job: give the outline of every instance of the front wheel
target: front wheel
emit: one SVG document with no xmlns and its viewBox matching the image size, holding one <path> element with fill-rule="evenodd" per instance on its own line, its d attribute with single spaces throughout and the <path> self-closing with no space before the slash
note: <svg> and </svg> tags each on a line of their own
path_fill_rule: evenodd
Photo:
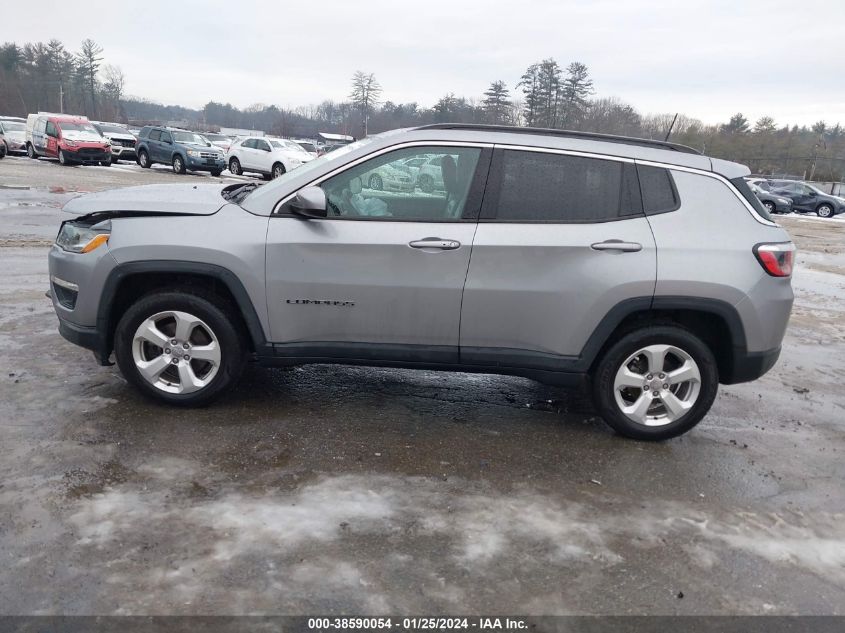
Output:
<svg viewBox="0 0 845 633">
<path fill-rule="evenodd" d="M 716 361 L 710 349 L 693 333 L 679 326 L 662 325 L 642 328 L 626 334 L 608 349 L 599 361 L 593 374 L 593 396 L 594 404 L 605 421 L 621 435 L 638 440 L 665 440 L 682 434 L 693 428 L 708 412 L 715 398 L 718 387 L 718 371 Z"/>
<path fill-rule="evenodd" d="M 825 203 L 816 208 L 816 212 L 819 218 L 829 218 L 833 216 L 833 207 L 829 204 Z"/>
<path fill-rule="evenodd" d="M 235 325 L 236 320 L 226 303 L 213 295 L 202 295 L 174 290 L 145 296 L 129 307 L 120 320 L 115 331 L 115 356 L 123 376 L 146 395 L 170 404 L 186 406 L 199 406 L 210 402 L 236 383 L 242 372 L 246 361 L 246 345 Z"/>
<path fill-rule="evenodd" d="M 229 170 L 231 174 L 236 175 L 241 175 L 242 171 L 241 164 L 237 158 L 234 157 L 230 159 L 229 166 Z"/>
<path fill-rule="evenodd" d="M 275 163 L 272 168 L 271 176 L 273 180 L 274 179 L 279 177 L 285 174 L 286 172 L 284 165 L 280 163 Z"/>
<path fill-rule="evenodd" d="M 776 207 L 774 203 L 770 201 L 766 201 L 764 202 L 763 203 L 764 207 L 768 210 L 769 213 L 776 213 Z"/>
<path fill-rule="evenodd" d="M 35 159 L 39 158 L 32 144 L 27 144 L 26 149 L 28 158 Z"/>
<path fill-rule="evenodd" d="M 151 164 L 148 153 L 142 149 L 138 155 L 138 164 L 143 168 L 149 168 Z"/>
<path fill-rule="evenodd" d="M 60 164 L 64 166 L 68 165 L 69 164 L 69 160 L 68 160 L 64 151 L 60 149 L 58 153 L 58 159 Z"/>
<path fill-rule="evenodd" d="M 184 160 L 181 155 L 178 154 L 173 157 L 172 164 L 173 172 L 177 174 L 186 174 L 186 169 Z"/>
</svg>

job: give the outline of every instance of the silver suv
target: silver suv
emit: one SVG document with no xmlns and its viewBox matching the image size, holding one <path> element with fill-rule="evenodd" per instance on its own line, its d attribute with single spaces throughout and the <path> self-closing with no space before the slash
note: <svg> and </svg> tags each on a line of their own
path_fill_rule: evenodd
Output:
<svg viewBox="0 0 845 633">
<path fill-rule="evenodd" d="M 100 364 L 109 364 L 112 352 L 125 378 L 146 394 L 175 405 L 205 405 L 235 383 L 248 361 L 270 366 L 335 363 L 510 374 L 551 383 L 589 388 L 601 417 L 620 434 L 639 439 L 664 439 L 686 432 L 702 419 L 713 403 L 718 386 L 757 379 L 776 363 L 793 301 L 790 277 L 795 249 L 787 232 L 775 223 L 746 185 L 747 167 L 700 155 L 687 147 L 655 141 L 537 129 L 445 124 L 388 132 L 338 149 L 266 184 L 143 186 L 91 194 L 71 200 L 64 209 L 82 217 L 64 222 L 49 255 L 51 294 L 64 337 L 93 351 Z M 374 190 L 364 177 L 386 165 L 402 167 L 410 158 L 438 156 L 442 190 Z"/>
</svg>

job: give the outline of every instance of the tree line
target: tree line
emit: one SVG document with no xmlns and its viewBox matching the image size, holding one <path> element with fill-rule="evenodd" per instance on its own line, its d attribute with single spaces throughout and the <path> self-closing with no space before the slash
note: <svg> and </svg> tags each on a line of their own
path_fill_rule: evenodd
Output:
<svg viewBox="0 0 845 633">
<path fill-rule="evenodd" d="M 318 104 L 291 108 L 259 103 L 243 108 L 210 100 L 201 110 L 163 104 L 124 95 L 125 79 L 120 67 L 104 64 L 104 48 L 87 38 L 76 52 L 68 50 L 55 38 L 46 43 L 8 44 L 0 45 L 0 114 L 22 116 L 39 110 L 73 112 L 99 119 L 126 122 L 177 122 L 200 129 L 212 130 L 222 127 L 253 129 L 284 136 L 314 137 L 319 132 L 337 132 L 359 137 L 396 128 L 443 122 L 499 124 L 567 129 L 664 140 L 671 130 L 670 139 L 714 156 L 748 164 L 754 173 L 822 180 L 845 181 L 845 131 L 840 124 L 820 121 L 811 126 L 789 125 L 764 116 L 752 122 L 739 112 L 723 124 L 707 124 L 681 113 L 640 113 L 634 106 L 617 98 L 597 96 L 587 65 L 577 61 L 562 65 L 551 57 L 529 64 L 523 74 L 510 87 L 504 79 L 492 80 L 483 94 L 469 98 L 448 92 L 429 107 L 414 102 L 402 103 L 382 99 L 383 89 L 372 72 L 356 71 L 351 79 L 349 97 L 342 101 L 326 100 Z"/>
</svg>

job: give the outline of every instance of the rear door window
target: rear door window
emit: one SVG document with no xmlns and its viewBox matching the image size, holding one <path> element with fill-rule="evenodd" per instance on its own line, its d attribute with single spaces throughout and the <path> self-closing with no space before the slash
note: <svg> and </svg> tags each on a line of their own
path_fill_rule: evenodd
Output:
<svg viewBox="0 0 845 633">
<path fill-rule="evenodd" d="M 153 130 L 151 131 L 150 131 L 148 136 L 149 140 L 155 141 L 159 141 L 161 137 L 161 133 L 160 130 Z"/>
<path fill-rule="evenodd" d="M 633 179 L 625 177 L 625 164 L 617 161 L 534 151 L 510 150 L 498 150 L 494 156 L 491 172 L 492 195 L 486 197 L 482 218 L 498 221 L 520 222 L 577 223 L 617 220 L 637 212 L 638 196 L 631 192 Z"/>
</svg>

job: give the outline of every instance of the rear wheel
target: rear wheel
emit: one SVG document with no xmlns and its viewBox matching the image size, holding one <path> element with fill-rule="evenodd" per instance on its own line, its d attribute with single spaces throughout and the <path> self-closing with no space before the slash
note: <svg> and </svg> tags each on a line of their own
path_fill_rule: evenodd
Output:
<svg viewBox="0 0 845 633">
<path fill-rule="evenodd" d="M 180 154 L 176 154 L 173 158 L 172 162 L 172 166 L 174 173 L 179 174 L 186 174 L 186 169 L 184 160 Z"/>
<path fill-rule="evenodd" d="M 596 407 L 605 421 L 621 435 L 639 440 L 665 440 L 682 434 L 693 428 L 708 412 L 715 398 L 718 387 L 718 372 L 715 359 L 709 348 L 696 336 L 686 329 L 670 325 L 646 327 L 626 334 L 608 349 L 599 361 L 593 375 L 593 398 Z"/>
<path fill-rule="evenodd" d="M 833 216 L 833 206 L 827 203 L 823 203 L 817 207 L 816 212 L 818 217 L 825 218 L 829 218 Z"/>
<path fill-rule="evenodd" d="M 151 164 L 148 153 L 144 150 L 141 150 L 138 154 L 138 164 L 143 168 L 149 168 Z"/>
<path fill-rule="evenodd" d="M 232 157 L 229 162 L 229 171 L 234 175 L 242 175 L 242 170 L 241 165 L 239 161 L 236 157 Z"/>
<path fill-rule="evenodd" d="M 770 201 L 764 201 L 763 204 L 766 209 L 771 213 L 776 213 L 776 207 L 774 203 Z"/>
<path fill-rule="evenodd" d="M 242 373 L 246 360 L 246 346 L 235 325 L 236 321 L 226 303 L 212 295 L 200 295 L 187 292 L 169 291 L 145 296 L 131 306 L 120 319 L 115 332 L 115 356 L 123 376 L 146 395 L 175 405 L 194 406 L 206 404 L 219 396 L 236 382 Z"/>
</svg>

